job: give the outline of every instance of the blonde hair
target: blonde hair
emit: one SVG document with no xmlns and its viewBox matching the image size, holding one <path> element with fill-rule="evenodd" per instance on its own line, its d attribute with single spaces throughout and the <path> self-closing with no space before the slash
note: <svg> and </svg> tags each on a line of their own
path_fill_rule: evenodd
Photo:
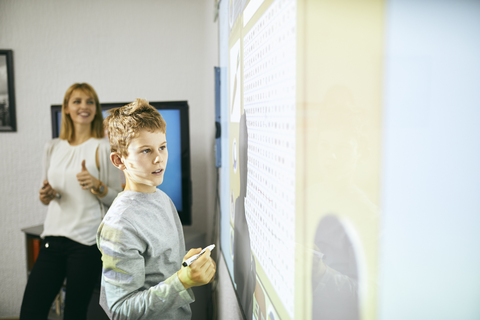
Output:
<svg viewBox="0 0 480 320">
<path fill-rule="evenodd" d="M 111 148 L 111 152 L 117 152 L 122 156 L 128 156 L 128 147 L 132 139 L 135 138 L 140 130 L 145 129 L 151 132 L 159 130 L 163 133 L 166 133 L 166 123 L 159 112 L 144 99 L 136 99 L 136 101 L 124 106 L 112 109 L 108 111 L 109 114 L 104 121 L 104 125 L 107 130 Z"/>
<path fill-rule="evenodd" d="M 74 127 L 73 122 L 69 114 L 64 113 L 67 107 L 72 93 L 76 90 L 81 90 L 87 95 L 94 99 L 96 107 L 96 111 L 95 116 L 91 124 L 91 136 L 95 138 L 104 138 L 103 117 L 98 97 L 95 91 L 92 86 L 87 83 L 75 83 L 68 88 L 65 94 L 62 106 L 61 128 L 59 138 L 64 140 L 71 141 L 74 137 Z"/>
</svg>

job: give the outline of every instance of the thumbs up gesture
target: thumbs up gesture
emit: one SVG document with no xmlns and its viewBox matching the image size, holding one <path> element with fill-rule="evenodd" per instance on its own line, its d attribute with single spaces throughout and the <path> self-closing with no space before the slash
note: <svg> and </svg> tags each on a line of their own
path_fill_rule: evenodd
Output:
<svg viewBox="0 0 480 320">
<path fill-rule="evenodd" d="M 98 189 L 100 183 L 101 182 L 90 174 L 86 167 L 86 160 L 83 160 L 81 164 L 81 171 L 76 176 L 79 183 L 82 189 L 86 190 L 91 188 Z"/>
</svg>

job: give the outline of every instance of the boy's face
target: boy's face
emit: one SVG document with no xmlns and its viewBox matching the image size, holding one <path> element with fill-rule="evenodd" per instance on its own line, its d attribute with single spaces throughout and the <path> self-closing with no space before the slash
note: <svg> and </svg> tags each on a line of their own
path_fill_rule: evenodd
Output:
<svg viewBox="0 0 480 320">
<path fill-rule="evenodd" d="M 125 189 L 140 192 L 151 193 L 155 192 L 156 186 L 161 184 L 163 180 L 168 158 L 166 135 L 159 130 L 152 132 L 145 130 L 141 130 L 136 138 L 132 139 L 128 147 L 128 156 L 122 160 L 125 166 L 124 173 L 127 180 L 127 185 Z"/>
</svg>

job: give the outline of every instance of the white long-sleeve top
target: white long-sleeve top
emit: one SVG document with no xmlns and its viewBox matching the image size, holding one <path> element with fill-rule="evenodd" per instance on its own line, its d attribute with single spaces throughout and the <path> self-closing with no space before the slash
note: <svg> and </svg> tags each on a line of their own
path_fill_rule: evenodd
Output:
<svg viewBox="0 0 480 320">
<path fill-rule="evenodd" d="M 45 146 L 44 153 L 44 165 L 43 180 L 48 180 L 49 184 L 61 195 L 60 199 L 54 198 L 49 205 L 46 219 L 44 223 L 44 230 L 41 237 L 50 236 L 63 236 L 85 245 L 93 245 L 96 241 L 96 231 L 105 213 L 117 195 L 121 191 L 120 172 L 110 161 L 110 146 L 107 139 L 101 139 L 91 138 L 80 145 L 72 146 L 65 140 L 57 139 L 50 140 Z M 108 188 L 108 194 L 100 199 L 89 190 L 83 190 L 75 176 L 82 170 L 81 162 L 86 159 L 86 167 L 90 174 L 104 183 Z M 96 165 L 96 153 L 98 148 L 99 170 Z"/>
</svg>

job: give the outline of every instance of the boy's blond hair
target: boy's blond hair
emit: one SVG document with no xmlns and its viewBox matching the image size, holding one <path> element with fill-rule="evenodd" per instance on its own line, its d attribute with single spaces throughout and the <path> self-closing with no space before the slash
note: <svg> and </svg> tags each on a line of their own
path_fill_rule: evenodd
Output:
<svg viewBox="0 0 480 320">
<path fill-rule="evenodd" d="M 144 99 L 135 99 L 137 100 L 127 105 L 109 110 L 109 114 L 104 121 L 104 126 L 107 130 L 111 148 L 111 152 L 116 152 L 125 157 L 128 156 L 128 147 L 132 139 L 135 138 L 140 130 L 145 129 L 151 132 L 159 130 L 163 133 L 166 133 L 166 123 L 159 112 Z"/>
</svg>

